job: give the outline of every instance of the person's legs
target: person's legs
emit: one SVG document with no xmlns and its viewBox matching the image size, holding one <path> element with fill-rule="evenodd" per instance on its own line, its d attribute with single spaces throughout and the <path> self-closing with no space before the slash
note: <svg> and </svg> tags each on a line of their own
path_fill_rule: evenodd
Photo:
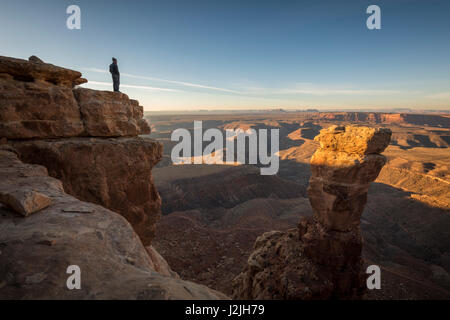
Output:
<svg viewBox="0 0 450 320">
<path fill-rule="evenodd" d="M 116 91 L 116 80 L 114 75 L 112 75 L 113 87 L 113 91 Z"/>
<path fill-rule="evenodd" d="M 112 77 L 113 79 L 113 88 L 115 92 L 118 92 L 119 90 L 120 81 L 118 76 L 113 75 Z"/>
</svg>

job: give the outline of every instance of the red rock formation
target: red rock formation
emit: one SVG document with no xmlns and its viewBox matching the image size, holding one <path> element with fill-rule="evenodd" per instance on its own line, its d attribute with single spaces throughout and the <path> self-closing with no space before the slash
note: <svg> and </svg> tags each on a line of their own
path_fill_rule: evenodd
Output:
<svg viewBox="0 0 450 320">
<path fill-rule="evenodd" d="M 0 137 L 5 137 L 9 139 L 52 138 L 87 136 L 94 137 L 109 137 L 132 136 L 150 133 L 150 128 L 143 118 L 143 109 L 136 100 L 130 100 L 127 95 L 120 93 L 93 90 L 82 88 L 73 88 L 74 84 L 88 82 L 84 78 L 81 82 L 81 73 L 47 64 L 41 64 L 13 58 L 0 57 Z"/>
<path fill-rule="evenodd" d="M 151 132 L 147 123 L 143 118 L 143 109 L 136 100 L 130 100 L 125 94 L 73 87 L 86 81 L 78 72 L 43 63 L 39 58 L 32 56 L 28 61 L 0 56 L 0 295 L 0 299 L 228 299 L 225 295 L 204 286 L 181 280 L 164 259 L 150 244 L 155 232 L 155 223 L 159 219 L 161 201 L 152 180 L 151 169 L 162 157 L 162 145 L 155 141 L 137 136 Z M 80 267 L 82 274 L 81 290 L 66 289 L 67 267 L 74 264 Z"/>
<path fill-rule="evenodd" d="M 94 90 L 83 88 L 72 90 L 79 106 L 81 115 L 85 128 L 85 134 L 89 136 L 103 137 L 118 136 L 135 136 L 141 134 L 150 134 L 150 129 L 148 124 L 143 118 L 143 107 L 139 105 L 138 101 L 129 99 L 127 95 L 113 92 Z"/>
<path fill-rule="evenodd" d="M 79 108 L 71 89 L 64 86 L 57 86 L 49 83 L 36 81 L 32 82 L 19 81 L 14 79 L 0 76 L 0 136 L 10 139 L 49 138 L 79 136 L 83 134 L 84 128 L 80 113 Z M 0 67 L 3 63 L 4 59 L 0 58 Z"/>
<path fill-rule="evenodd" d="M 155 229 L 155 224 L 160 216 L 160 198 L 152 181 L 151 169 L 162 157 L 162 145 L 154 141 L 136 136 L 150 133 L 150 128 L 143 118 L 143 109 L 136 100 L 130 100 L 126 94 L 80 88 L 74 86 L 86 82 L 79 72 L 44 63 L 36 57 L 30 57 L 30 61 L 5 57 L 0 57 L 0 138 L 7 138 L 9 143 L 15 147 L 23 161 L 42 165 L 48 168 L 50 175 L 61 180 L 67 192 L 81 200 L 96 203 L 121 214 L 130 222 L 146 245 L 150 245 Z"/>
<path fill-rule="evenodd" d="M 201 285 L 177 279 L 158 252 L 148 253 L 128 222 L 121 216 L 103 207 L 87 202 L 83 202 L 65 193 L 61 181 L 48 176 L 45 167 L 22 163 L 12 151 L 0 149 L 0 191 L 11 190 L 17 192 L 23 192 L 31 189 L 51 199 L 51 204 L 26 218 L 0 204 L 0 299 L 228 299 L 225 295 Z M 66 283 L 69 276 L 66 272 L 69 265 L 77 265 L 81 272 L 81 290 L 67 290 Z"/>
<path fill-rule="evenodd" d="M 308 195 L 317 220 L 328 229 L 339 231 L 347 231 L 359 226 L 361 214 L 366 203 L 369 183 L 375 180 L 386 161 L 385 157 L 379 154 L 389 145 L 391 133 L 390 129 L 376 129 L 364 127 L 341 127 L 333 126 L 324 130 L 314 139 L 319 142 L 320 146 L 313 155 L 311 159 L 311 169 L 312 173 L 308 190 Z"/>
<path fill-rule="evenodd" d="M 312 174 L 308 193 L 314 214 L 311 218 L 302 218 L 297 228 L 282 232 L 275 231 L 263 234 L 256 240 L 253 253 L 249 256 L 248 263 L 243 271 L 234 281 L 234 297 L 241 299 L 358 299 L 363 295 L 365 282 L 362 273 L 360 217 L 366 202 L 369 183 L 375 179 L 385 162 L 385 157 L 379 154 L 389 143 L 391 132 L 386 129 L 372 129 L 364 127 L 341 127 L 333 126 L 324 130 L 314 139 L 320 142 L 320 146 L 311 159 Z"/>
</svg>

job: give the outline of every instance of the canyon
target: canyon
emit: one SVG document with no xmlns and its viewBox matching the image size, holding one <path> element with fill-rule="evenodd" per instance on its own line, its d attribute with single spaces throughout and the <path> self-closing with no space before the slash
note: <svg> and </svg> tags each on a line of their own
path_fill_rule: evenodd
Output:
<svg viewBox="0 0 450 320">
<path fill-rule="evenodd" d="M 411 114 L 409 118 L 400 114 L 391 113 L 392 118 L 415 119 L 413 124 L 405 120 L 387 123 L 374 121 L 368 122 L 366 118 L 381 119 L 381 113 L 356 112 L 360 117 L 355 119 L 352 112 L 300 112 L 262 111 L 260 112 L 220 113 L 164 114 L 149 112 L 144 115 L 151 118 L 152 136 L 164 145 L 162 160 L 153 169 L 155 182 L 162 199 L 162 217 L 158 224 L 154 245 L 181 277 L 207 285 L 231 296 L 233 292 L 232 280 L 242 272 L 253 249 L 255 240 L 267 231 L 285 231 L 297 227 L 299 219 L 313 215 L 307 194 L 311 172 L 310 160 L 320 143 L 313 139 L 323 129 L 337 124 L 386 128 L 392 131 L 391 141 L 383 153 L 388 160 L 368 190 L 368 199 L 361 218 L 363 245 L 362 253 L 364 267 L 375 264 L 381 267 L 382 290 L 367 290 L 363 299 L 449 299 L 449 277 L 450 209 L 449 166 L 450 160 L 448 114 Z M 278 174 L 270 178 L 253 175 L 251 166 L 205 165 L 173 166 L 170 160 L 170 151 L 173 144 L 170 140 L 170 133 L 177 128 L 193 129 L 193 120 L 201 120 L 205 129 L 212 128 L 226 129 L 275 128 L 280 130 L 280 169 Z M 283 184 L 297 192 L 276 192 Z M 231 174 L 240 175 L 238 187 Z M 436 126 L 432 125 L 430 119 L 436 119 Z M 260 190 L 249 194 L 248 190 Z M 176 201 L 177 207 L 170 205 Z"/>
</svg>

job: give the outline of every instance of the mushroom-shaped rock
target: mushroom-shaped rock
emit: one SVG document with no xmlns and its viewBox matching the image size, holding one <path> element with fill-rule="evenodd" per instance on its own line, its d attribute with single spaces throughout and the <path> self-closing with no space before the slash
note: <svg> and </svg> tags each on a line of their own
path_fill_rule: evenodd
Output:
<svg viewBox="0 0 450 320">
<path fill-rule="evenodd" d="M 256 240 L 253 253 L 249 257 L 248 262 L 242 273 L 233 280 L 233 297 L 239 299 L 360 299 L 364 293 L 365 285 L 361 254 L 362 242 L 360 227 L 360 217 L 366 203 L 369 183 L 375 180 L 386 160 L 380 153 L 389 145 L 391 130 L 349 126 L 345 127 L 333 126 L 322 131 L 315 139 L 321 144 L 311 159 L 311 167 L 312 173 L 308 190 L 308 194 L 314 213 L 312 217 L 302 219 L 297 228 L 281 232 L 273 232 L 265 233 Z"/>
</svg>

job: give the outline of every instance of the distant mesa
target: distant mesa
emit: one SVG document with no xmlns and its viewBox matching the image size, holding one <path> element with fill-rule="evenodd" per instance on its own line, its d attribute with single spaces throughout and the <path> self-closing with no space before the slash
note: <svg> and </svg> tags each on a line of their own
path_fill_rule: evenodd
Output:
<svg viewBox="0 0 450 320">
<path fill-rule="evenodd" d="M 394 113 L 372 112 L 320 112 L 311 119 L 319 120 L 353 122 L 363 122 L 377 124 L 398 124 L 426 126 L 434 126 L 447 128 L 450 127 L 450 117 L 443 116 L 438 114 L 427 114 L 405 113 Z"/>
</svg>

